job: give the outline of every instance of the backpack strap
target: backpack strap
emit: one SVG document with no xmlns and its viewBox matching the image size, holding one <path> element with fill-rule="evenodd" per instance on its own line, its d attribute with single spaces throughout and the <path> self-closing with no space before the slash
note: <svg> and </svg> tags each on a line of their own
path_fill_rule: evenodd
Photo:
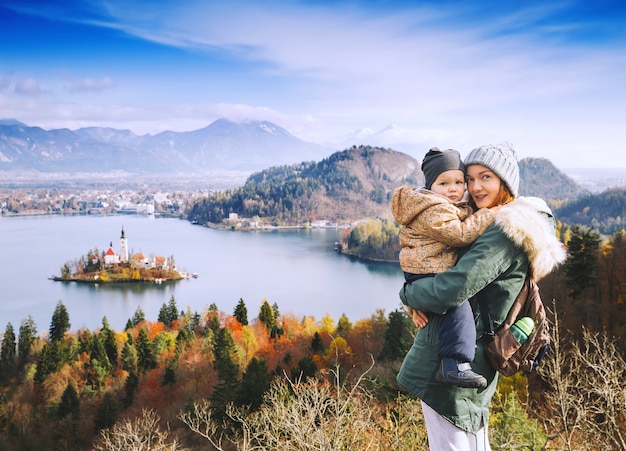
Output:
<svg viewBox="0 0 626 451">
<path fill-rule="evenodd" d="M 489 337 L 487 341 L 491 341 L 495 335 L 495 331 L 494 324 L 492 317 L 487 307 L 486 302 L 484 296 L 481 291 L 477 296 L 478 303 L 485 332 L 485 335 Z M 521 289 L 512 305 L 512 308 L 518 301 L 520 296 L 521 296 L 525 289 L 529 289 L 530 276 L 530 272 L 527 272 L 527 274 Z M 509 318 L 512 313 L 511 310 L 508 311 L 506 319 L 510 319 Z"/>
<path fill-rule="evenodd" d="M 486 302 L 482 293 L 478 293 L 478 303 L 484 328 L 485 334 L 488 338 L 488 342 L 494 339 L 495 333 L 493 322 L 491 315 L 488 309 L 487 310 Z"/>
</svg>

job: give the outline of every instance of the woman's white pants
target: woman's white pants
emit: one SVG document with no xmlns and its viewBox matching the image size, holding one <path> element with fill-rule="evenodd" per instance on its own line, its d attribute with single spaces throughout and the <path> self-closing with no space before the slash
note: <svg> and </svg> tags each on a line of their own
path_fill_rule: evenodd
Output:
<svg viewBox="0 0 626 451">
<path fill-rule="evenodd" d="M 427 429 L 429 447 L 430 451 L 491 451 L 488 438 L 487 425 L 483 426 L 476 434 L 472 434 L 457 427 L 423 402 L 421 404 Z"/>
</svg>

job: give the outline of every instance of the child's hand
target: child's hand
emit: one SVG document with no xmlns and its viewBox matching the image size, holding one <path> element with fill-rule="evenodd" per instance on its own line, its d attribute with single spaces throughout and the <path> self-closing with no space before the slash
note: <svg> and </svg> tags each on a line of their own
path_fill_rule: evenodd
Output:
<svg viewBox="0 0 626 451">
<path fill-rule="evenodd" d="M 422 328 L 426 326 L 429 320 L 427 315 L 423 312 L 418 310 L 411 309 L 411 316 L 413 321 L 417 328 Z"/>
</svg>

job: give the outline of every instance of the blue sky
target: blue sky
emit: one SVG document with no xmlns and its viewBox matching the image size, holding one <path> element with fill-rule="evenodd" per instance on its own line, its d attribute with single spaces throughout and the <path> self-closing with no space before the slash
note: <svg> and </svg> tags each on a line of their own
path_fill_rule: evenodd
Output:
<svg viewBox="0 0 626 451">
<path fill-rule="evenodd" d="M 148 2 L 129 0 L 0 0 L 0 118 L 13 118 L 44 129 L 100 126 L 129 129 L 139 134 L 200 129 L 218 118 L 272 121 L 304 140 L 328 144 L 339 150 L 350 144 L 384 145 L 410 153 L 420 160 L 429 147 L 456 148 L 463 154 L 482 144 L 510 141 L 521 157 L 546 157 L 560 167 L 626 167 L 626 2 L 618 1 L 370 1 L 243 1 L 171 0 Z"/>
</svg>

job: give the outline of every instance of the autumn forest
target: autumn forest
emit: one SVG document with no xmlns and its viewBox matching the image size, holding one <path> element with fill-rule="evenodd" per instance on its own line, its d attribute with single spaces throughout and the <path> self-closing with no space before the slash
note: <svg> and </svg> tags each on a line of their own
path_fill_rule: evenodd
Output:
<svg viewBox="0 0 626 451">
<path fill-rule="evenodd" d="M 28 317 L 16 329 L 8 323 L 0 347 L 0 448 L 5 450 L 32 449 L 127 449 L 149 443 L 144 449 L 340 449 L 360 442 L 358 449 L 381 449 L 392 445 L 399 449 L 419 449 L 425 446 L 425 429 L 418 404 L 395 383 L 395 375 L 416 331 L 404 311 L 375 311 L 368 319 L 295 317 L 280 314 L 280 306 L 265 299 L 260 306 L 248 306 L 242 298 L 233 312 L 223 312 L 215 304 L 198 313 L 183 307 L 185 301 L 173 298 L 161 308 L 158 318 L 146 318 L 139 308 L 121 331 L 112 330 L 104 317 L 98 330 L 72 330 L 70 315 L 61 301 L 57 304 L 46 335 L 37 335 L 38 326 Z M 606 238 L 588 227 L 559 225 L 558 235 L 568 246 L 569 258 L 559 270 L 541 282 L 542 295 L 551 312 L 554 346 L 537 373 L 500 379 L 498 394 L 493 404 L 490 431 L 493 449 L 544 449 L 581 449 L 601 439 L 611 449 L 623 449 L 626 442 L 624 373 L 624 343 L 613 338 L 624 336 L 626 288 L 626 234 L 622 231 Z"/>
</svg>

